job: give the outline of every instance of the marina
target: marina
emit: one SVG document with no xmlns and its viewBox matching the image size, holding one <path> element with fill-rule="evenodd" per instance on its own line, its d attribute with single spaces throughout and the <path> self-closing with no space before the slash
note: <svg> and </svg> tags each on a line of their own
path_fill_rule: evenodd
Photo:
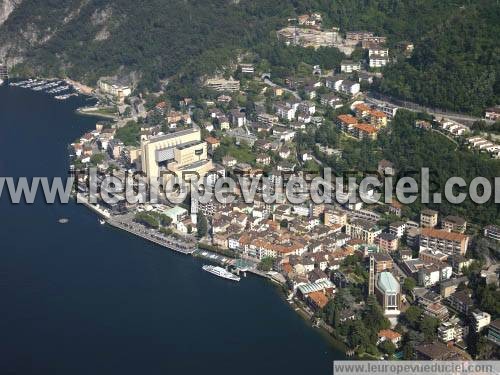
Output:
<svg viewBox="0 0 500 375">
<path fill-rule="evenodd" d="M 26 80 L 18 81 L 9 83 L 9 86 L 14 87 L 18 87 L 24 89 L 29 89 L 38 92 L 42 92 L 46 94 L 53 95 L 54 99 L 59 100 L 66 100 L 72 97 L 76 97 L 80 94 L 74 91 L 74 87 L 63 80 L 59 80 L 55 79 L 51 80 L 39 79 L 28 79 Z M 59 94 L 61 95 L 54 95 Z"/>
</svg>

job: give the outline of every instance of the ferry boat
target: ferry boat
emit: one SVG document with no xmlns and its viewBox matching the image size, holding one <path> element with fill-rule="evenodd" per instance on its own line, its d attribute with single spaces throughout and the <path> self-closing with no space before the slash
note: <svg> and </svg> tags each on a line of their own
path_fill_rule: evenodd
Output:
<svg viewBox="0 0 500 375">
<path fill-rule="evenodd" d="M 240 281 L 240 277 L 237 276 L 228 271 L 223 268 L 215 266 L 208 265 L 204 265 L 202 268 L 203 270 L 208 272 L 216 276 L 230 280 L 235 281 Z"/>
</svg>

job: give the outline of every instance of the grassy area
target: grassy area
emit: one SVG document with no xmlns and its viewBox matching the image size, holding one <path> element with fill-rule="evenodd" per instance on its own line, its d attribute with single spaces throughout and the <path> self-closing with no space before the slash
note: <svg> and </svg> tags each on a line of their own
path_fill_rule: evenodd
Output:
<svg viewBox="0 0 500 375">
<path fill-rule="evenodd" d="M 100 107 L 100 108 L 89 110 L 79 110 L 78 112 L 83 115 L 94 116 L 102 117 L 107 118 L 113 118 L 117 115 L 117 111 L 115 107 Z"/>
</svg>

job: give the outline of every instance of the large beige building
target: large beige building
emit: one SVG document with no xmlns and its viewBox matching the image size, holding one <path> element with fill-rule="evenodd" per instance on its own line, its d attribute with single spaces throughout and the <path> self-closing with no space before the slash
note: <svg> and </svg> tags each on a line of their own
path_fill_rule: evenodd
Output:
<svg viewBox="0 0 500 375">
<path fill-rule="evenodd" d="M 103 94 L 107 94 L 116 97 L 119 102 L 123 101 L 127 97 L 131 95 L 132 91 L 130 87 L 125 83 L 113 77 L 104 77 L 98 80 L 98 86 L 100 90 Z"/>
<path fill-rule="evenodd" d="M 202 176 L 208 173 L 212 168 L 212 162 L 208 159 L 207 152 L 207 143 L 201 140 L 201 133 L 199 128 L 194 127 L 192 128 L 165 135 L 154 137 L 141 142 L 142 156 L 142 169 L 150 179 L 155 179 L 163 175 L 167 176 L 174 173 L 178 176 L 189 173 L 195 172 Z"/>
<path fill-rule="evenodd" d="M 448 255 L 457 254 L 464 255 L 468 247 L 469 237 L 460 233 L 449 232 L 445 230 L 438 230 L 430 228 L 423 228 L 420 237 L 420 252 L 427 250 L 438 251 Z"/>
</svg>

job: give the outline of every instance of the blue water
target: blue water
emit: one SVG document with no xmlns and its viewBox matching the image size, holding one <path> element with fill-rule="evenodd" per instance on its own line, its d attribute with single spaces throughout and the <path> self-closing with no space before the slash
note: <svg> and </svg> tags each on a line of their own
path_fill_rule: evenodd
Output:
<svg viewBox="0 0 500 375">
<path fill-rule="evenodd" d="M 3 192 L 0 203 L 0 374 L 202 374 L 331 374 L 333 359 L 343 357 L 325 337 L 298 316 L 282 298 L 278 289 L 266 280 L 251 276 L 237 284 L 216 278 L 201 270 L 202 261 L 176 254 L 120 231 L 99 224 L 95 215 L 82 206 L 73 203 L 66 205 L 46 205 L 40 198 L 32 205 L 11 205 Z M 67 176 L 67 145 L 94 126 L 95 119 L 74 115 L 75 108 L 85 102 L 80 98 L 61 103 L 43 94 L 0 86 L 0 176 Z M 68 217 L 70 222 L 64 225 L 57 223 L 60 217 Z"/>
</svg>

